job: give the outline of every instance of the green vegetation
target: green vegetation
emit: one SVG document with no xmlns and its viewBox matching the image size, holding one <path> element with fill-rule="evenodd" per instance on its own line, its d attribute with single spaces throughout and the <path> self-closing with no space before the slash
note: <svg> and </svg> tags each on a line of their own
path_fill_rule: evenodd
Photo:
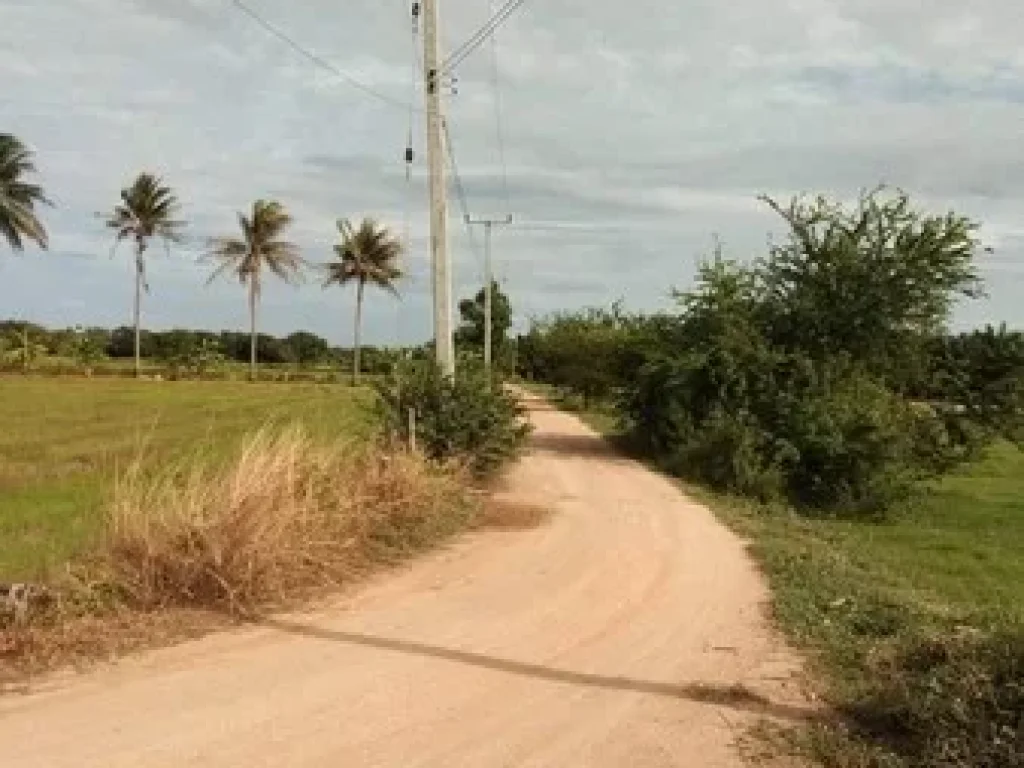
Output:
<svg viewBox="0 0 1024 768">
<path fill-rule="evenodd" d="M 317 439 L 368 433 L 372 425 L 370 392 L 335 386 L 296 384 L 287 386 L 233 382 L 193 382 L 161 383 L 120 380 L 61 379 L 0 376 L 0 416 L 6 428 L 0 438 L 0 571 L 5 579 L 37 576 L 87 547 L 100 528 L 100 511 L 118 470 L 122 470 L 143 451 L 155 458 L 177 459 L 198 452 L 220 454 L 234 446 L 241 437 L 264 424 L 301 422 Z"/>
<path fill-rule="evenodd" d="M 127 364 L 134 356 L 133 328 L 129 327 L 47 329 L 33 323 L 0 321 L 0 371 L 61 375 L 134 376 L 133 366 Z M 229 378 L 249 371 L 251 338 L 249 334 L 231 331 L 219 332 L 177 329 L 157 332 L 143 329 L 140 335 L 143 376 Z M 325 339 L 306 331 L 297 331 L 283 338 L 260 333 L 257 337 L 257 360 L 264 374 L 259 377 L 277 379 L 286 371 L 308 379 L 307 373 L 336 374 L 343 370 L 352 370 L 353 350 L 331 346 Z M 373 375 L 386 374 L 402 353 L 397 349 L 364 347 L 361 351 L 363 371 Z"/>
<path fill-rule="evenodd" d="M 828 685 L 828 699 L 845 718 L 845 729 L 823 729 L 800 737 L 799 746 L 829 766 L 1006 766 L 1019 764 L 1024 743 L 1019 720 L 1024 684 L 1024 559 L 1024 453 L 1002 443 L 992 448 L 984 459 L 927 486 L 914 499 L 891 510 L 888 521 L 877 523 L 809 517 L 781 508 L 695 491 L 754 545 L 754 551 L 772 581 L 776 618 L 801 647 L 817 652 L 812 658 Z"/>
<path fill-rule="evenodd" d="M 489 375 L 481 368 L 466 359 L 460 367 L 459 375 L 453 379 L 443 375 L 434 362 L 402 364 L 385 380 L 377 384 L 385 430 L 406 442 L 410 441 L 410 413 L 415 421 L 415 440 L 418 447 L 427 457 L 440 462 L 456 461 L 465 464 L 476 477 L 485 478 L 494 474 L 523 448 L 529 429 L 522 421 L 522 410 L 517 399 L 504 388 L 500 377 Z"/>
<path fill-rule="evenodd" d="M 536 325 L 521 342 L 520 366 L 523 374 L 579 393 L 585 401 L 612 395 L 632 443 L 670 472 L 730 492 L 765 500 L 785 500 L 808 509 L 875 516 L 908 494 L 919 479 L 944 473 L 998 438 L 1017 439 L 1024 421 L 1024 346 L 1010 334 L 973 344 L 983 350 L 973 357 L 952 342 L 942 343 L 942 331 L 953 301 L 981 293 L 972 260 L 977 246 L 974 223 L 953 213 L 937 216 L 914 210 L 905 196 L 876 193 L 863 198 L 852 212 L 820 198 L 810 203 L 796 200 L 786 208 L 769 201 L 791 227 L 790 239 L 750 266 L 727 261 L 719 253 L 701 268 L 695 288 L 677 295 L 679 313 L 629 318 L 616 309 L 555 316 Z"/>
<path fill-rule="evenodd" d="M 509 372 L 514 368 L 515 356 L 515 345 L 508 335 L 512 322 L 511 303 L 497 282 L 492 282 L 491 288 L 492 298 L 491 324 L 492 362 L 499 371 Z M 459 304 L 460 323 L 455 333 L 455 341 L 458 348 L 464 352 L 468 352 L 482 359 L 484 354 L 486 314 L 485 305 L 485 287 L 481 288 L 471 299 L 463 299 Z"/>
</svg>

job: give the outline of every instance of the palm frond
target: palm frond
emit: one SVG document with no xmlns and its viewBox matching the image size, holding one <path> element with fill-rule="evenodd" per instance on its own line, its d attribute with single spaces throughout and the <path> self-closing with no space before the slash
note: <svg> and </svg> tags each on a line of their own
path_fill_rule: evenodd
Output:
<svg viewBox="0 0 1024 768">
<path fill-rule="evenodd" d="M 175 218 L 181 206 L 173 190 L 152 173 L 144 172 L 138 175 L 131 185 L 121 190 L 120 195 L 121 203 L 114 208 L 107 221 L 107 226 L 120 231 L 130 228 L 130 235 L 142 241 L 155 237 L 162 239 L 167 243 L 181 243 L 185 221 Z"/>
<path fill-rule="evenodd" d="M 264 267 L 280 278 L 289 283 L 297 282 L 305 265 L 297 245 L 279 238 L 291 222 L 291 218 L 281 204 L 274 201 L 256 200 L 249 215 L 240 212 L 237 216 L 241 237 L 226 237 L 213 240 L 206 258 L 222 262 L 210 278 L 209 283 L 227 271 L 234 271 L 242 282 L 254 281 L 258 293 L 260 275 Z"/>
<path fill-rule="evenodd" d="M 342 286 L 351 282 L 369 283 L 398 297 L 394 282 L 404 276 L 398 264 L 403 251 L 402 242 L 387 229 L 378 225 L 373 218 L 364 218 L 357 229 L 349 219 L 338 219 L 337 226 L 340 238 L 333 248 L 335 259 L 327 264 L 328 274 L 323 286 L 337 285 Z"/>
<path fill-rule="evenodd" d="M 44 249 L 49 245 L 45 228 L 36 214 L 36 207 L 40 205 L 51 205 L 40 186 L 26 181 L 24 177 L 36 171 L 32 153 L 22 142 L 11 134 L 0 133 L 0 233 L 14 251 L 23 251 L 25 238 L 31 240 Z"/>
</svg>

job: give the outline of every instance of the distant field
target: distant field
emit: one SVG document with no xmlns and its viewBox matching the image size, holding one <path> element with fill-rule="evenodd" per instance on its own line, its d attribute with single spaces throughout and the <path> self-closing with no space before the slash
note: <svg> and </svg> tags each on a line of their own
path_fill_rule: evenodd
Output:
<svg viewBox="0 0 1024 768">
<path fill-rule="evenodd" d="M 97 531 L 103 502 L 117 472 L 143 451 L 152 457 L 174 459 L 198 452 L 224 453 L 244 435 L 268 423 L 302 422 L 313 435 L 326 439 L 367 434 L 372 425 L 368 391 L 335 385 L 225 382 L 157 382 L 111 379 L 36 378 L 17 376 L 0 376 L 0 580 L 30 578 L 59 565 L 88 544 Z"/>
</svg>

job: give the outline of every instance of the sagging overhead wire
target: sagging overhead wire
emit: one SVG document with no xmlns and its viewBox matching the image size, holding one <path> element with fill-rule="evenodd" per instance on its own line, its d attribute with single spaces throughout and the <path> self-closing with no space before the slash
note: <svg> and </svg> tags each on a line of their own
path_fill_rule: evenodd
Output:
<svg viewBox="0 0 1024 768">
<path fill-rule="evenodd" d="M 510 17 L 518 8 L 524 4 L 525 0 L 508 0 L 505 4 L 468 40 L 450 54 L 441 67 L 441 74 L 447 75 L 470 55 Z"/>
<path fill-rule="evenodd" d="M 411 102 L 407 103 L 391 96 L 368 85 L 349 73 L 339 68 L 326 59 L 304 47 L 281 29 L 267 20 L 241 0 L 229 0 L 233 5 L 266 31 L 283 42 L 312 63 L 345 81 L 351 86 L 393 107 L 404 110 L 415 109 Z"/>
<path fill-rule="evenodd" d="M 508 172 L 505 147 L 505 137 L 501 91 L 498 43 L 496 30 L 491 33 L 491 67 L 493 100 L 495 116 L 497 150 L 502 172 L 502 189 L 506 212 L 510 212 L 510 200 L 508 180 Z M 491 0 L 491 8 L 493 13 L 494 2 Z"/>
<path fill-rule="evenodd" d="M 476 258 L 478 267 L 482 275 L 483 265 L 483 256 L 477 242 L 473 228 L 470 222 L 471 218 L 467 194 L 458 169 L 453 142 L 447 119 L 442 119 L 442 125 L 448 157 L 451 176 L 467 237 L 470 248 Z"/>
</svg>

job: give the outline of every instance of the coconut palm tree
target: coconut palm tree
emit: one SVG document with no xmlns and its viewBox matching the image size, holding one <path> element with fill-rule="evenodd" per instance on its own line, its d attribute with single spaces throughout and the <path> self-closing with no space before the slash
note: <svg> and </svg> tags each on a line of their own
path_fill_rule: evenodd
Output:
<svg viewBox="0 0 1024 768">
<path fill-rule="evenodd" d="M 263 269 L 292 284 L 298 281 L 304 263 L 299 254 L 298 246 L 280 238 L 292 222 L 292 218 L 281 204 L 275 201 L 257 200 L 252 207 L 251 215 L 237 214 L 242 236 L 217 238 L 212 242 L 207 258 L 221 263 L 208 280 L 209 283 L 228 271 L 233 272 L 248 290 L 251 339 L 250 378 L 255 381 L 257 370 L 257 306 L 262 286 Z"/>
<path fill-rule="evenodd" d="M 335 259 L 323 266 L 328 271 L 323 288 L 335 285 L 342 286 L 354 282 L 356 286 L 354 337 L 353 383 L 357 383 L 360 372 L 360 338 L 364 289 L 368 283 L 384 290 L 397 297 L 398 293 L 393 283 L 404 275 L 397 263 L 403 251 L 402 242 L 384 227 L 379 227 L 373 219 L 363 219 L 357 230 L 348 219 L 339 220 L 337 224 L 341 240 L 334 246 Z"/>
<path fill-rule="evenodd" d="M 35 214 L 36 204 L 49 204 L 40 186 L 25 181 L 24 176 L 36 172 L 32 153 L 16 136 L 0 132 L 0 233 L 14 251 L 23 251 L 25 238 L 31 240 L 44 250 L 48 244 L 47 232 Z"/>
<path fill-rule="evenodd" d="M 135 373 L 137 378 L 141 372 L 140 337 L 141 313 L 141 293 L 150 289 L 146 280 L 144 256 L 150 242 L 154 237 L 163 240 L 166 246 L 181 241 L 184 222 L 175 218 L 180 208 L 177 197 L 169 187 L 164 185 L 160 178 L 148 172 L 139 174 L 130 186 L 121 190 L 121 201 L 106 219 L 107 226 L 116 231 L 114 249 L 124 240 L 133 239 L 135 244 L 135 284 L 133 313 Z"/>
</svg>

